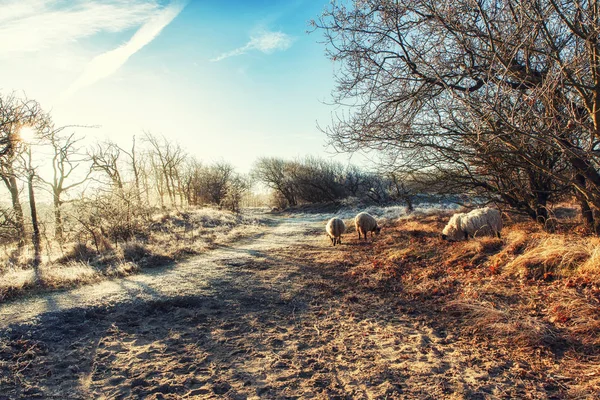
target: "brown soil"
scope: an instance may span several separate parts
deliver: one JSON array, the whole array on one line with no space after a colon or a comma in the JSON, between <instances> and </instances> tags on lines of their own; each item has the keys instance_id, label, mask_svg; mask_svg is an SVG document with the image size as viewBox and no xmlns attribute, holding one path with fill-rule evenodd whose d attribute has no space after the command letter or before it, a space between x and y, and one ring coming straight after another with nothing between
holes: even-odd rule
<instances>
[{"instance_id":1,"label":"brown soil","mask_svg":"<svg viewBox=\"0 0 600 400\"><path fill-rule=\"evenodd\" d=\"M229 247L220 247L200 257L124 279L109 281L69 291L34 296L0 305L0 399L31 398L83 399L98 398L138 399L221 398L237 399L332 398L472 399L519 398L540 399L569 397L570 378L560 375L558 353L542 353L535 365L514 356L514 350L478 335L460 335L449 319L421 299L388 289L382 290L350 278L356 254L370 254L374 245L359 242L351 235L346 235L341 246L331 247L324 233L326 215L278 217L260 234Z\"/></svg>"}]
</instances>

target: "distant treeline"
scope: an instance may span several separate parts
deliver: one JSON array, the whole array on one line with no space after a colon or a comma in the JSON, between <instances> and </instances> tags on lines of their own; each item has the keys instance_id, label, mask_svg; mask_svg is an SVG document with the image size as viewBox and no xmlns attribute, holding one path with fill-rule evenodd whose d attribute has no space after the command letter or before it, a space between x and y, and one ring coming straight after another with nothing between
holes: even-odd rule
<instances>
[{"instance_id":1,"label":"distant treeline","mask_svg":"<svg viewBox=\"0 0 600 400\"><path fill-rule=\"evenodd\" d=\"M280 158L266 157L258 159L253 168L251 175L254 180L259 181L273 190L273 204L280 208L284 208L304 203L317 203L338 201L351 197L379 204L387 203L393 201L402 201L406 203L408 208L412 209L412 197L417 189L417 182L413 180L407 180L394 173L379 173L366 171L354 165L344 165L340 163L310 156L299 160L285 160Z\"/></svg>"}]
</instances>

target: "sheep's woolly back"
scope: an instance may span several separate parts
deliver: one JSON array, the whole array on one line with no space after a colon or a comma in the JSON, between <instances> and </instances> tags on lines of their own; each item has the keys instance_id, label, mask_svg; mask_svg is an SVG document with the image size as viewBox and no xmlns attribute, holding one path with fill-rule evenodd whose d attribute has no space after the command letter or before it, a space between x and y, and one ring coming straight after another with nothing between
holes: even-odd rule
<instances>
[{"instance_id":1,"label":"sheep's woolly back","mask_svg":"<svg viewBox=\"0 0 600 400\"><path fill-rule=\"evenodd\" d=\"M494 235L502 230L502 219L499 211L493 208L485 207L486 208L476 209L468 213L458 213L453 215L444 229L442 233L450 240L461 240L465 238L465 233L473 237L485 235Z\"/></svg>"},{"instance_id":2,"label":"sheep's woolly back","mask_svg":"<svg viewBox=\"0 0 600 400\"><path fill-rule=\"evenodd\" d=\"M326 226L326 231L329 236L333 238L335 238L339 237L345 232L346 228L346 227L343 221L339 218L331 218L328 222Z\"/></svg>"},{"instance_id":3,"label":"sheep's woolly back","mask_svg":"<svg viewBox=\"0 0 600 400\"><path fill-rule=\"evenodd\" d=\"M378 226L377 222L374 217L369 214L365 212L360 212L355 218L355 226L357 231L365 233L368 232L375 231Z\"/></svg>"},{"instance_id":4,"label":"sheep's woolly back","mask_svg":"<svg viewBox=\"0 0 600 400\"><path fill-rule=\"evenodd\" d=\"M470 212L462 221L462 229L468 234L473 237L485 235L494 235L502 230L502 221L501 216L498 210L487 207L485 208L477 209Z\"/></svg>"}]
</instances>

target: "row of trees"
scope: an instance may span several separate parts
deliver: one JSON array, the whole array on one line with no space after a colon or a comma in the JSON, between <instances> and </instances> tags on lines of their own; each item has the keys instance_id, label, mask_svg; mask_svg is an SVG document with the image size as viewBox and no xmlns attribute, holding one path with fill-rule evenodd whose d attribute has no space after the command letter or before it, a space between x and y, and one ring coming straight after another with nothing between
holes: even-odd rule
<instances>
[{"instance_id":1,"label":"row of trees","mask_svg":"<svg viewBox=\"0 0 600 400\"><path fill-rule=\"evenodd\" d=\"M271 157L264 157L257 160L251 173L253 179L261 182L273 191L275 198L275 203L280 207L294 206L300 203L316 203L337 201L351 197L368 200L380 204L392 201L402 201L406 203L409 209L412 209L412 198L414 194L423 190L414 179L409 184L396 173L380 173L368 172L352 165L345 166L337 162L311 157L299 160L287 160Z\"/></svg>"},{"instance_id":2,"label":"row of trees","mask_svg":"<svg viewBox=\"0 0 600 400\"><path fill-rule=\"evenodd\" d=\"M0 177L10 195L10 203L0 206L0 238L4 243L16 241L22 248L30 231L38 255L41 236L53 231L51 237L61 243L79 238L89 238L98 249L106 242L127 240L134 236L143 236L153 208L164 209L207 204L238 211L253 182L259 182L272 190L274 203L281 208L306 203L331 202L353 197L379 203L402 200L412 208L411 196L418 188L409 187L395 174L380 174L364 171L356 167L312 157L296 160L273 158L258 158L249 176L241 176L228 162L218 162L207 165L187 154L180 145L165 138L146 132L139 138L133 137L128 148L108 140L85 147L82 137L73 132L93 127L70 126L56 127L37 102L10 95L0 98ZM51 199L51 216L38 217L36 198ZM30 211L28 219L22 205L28 199ZM31 221L32 229L26 229Z\"/></svg>"},{"instance_id":3,"label":"row of trees","mask_svg":"<svg viewBox=\"0 0 600 400\"><path fill-rule=\"evenodd\" d=\"M324 34L330 58L339 63L334 101L348 111L337 116L324 130L337 148L346 151L369 148L388 153L388 164L397 170L430 174L453 190L485 195L521 211L546 225L548 204L566 194L575 195L581 206L582 216L590 231L600 235L600 24L600 5L597 1L481 0L438 1L434 0L358 0L351 2L334 0L314 26Z\"/></svg>"},{"instance_id":4,"label":"row of trees","mask_svg":"<svg viewBox=\"0 0 600 400\"><path fill-rule=\"evenodd\" d=\"M63 242L66 230L73 231L73 224L78 227L75 232L88 232L95 240L102 236L117 240L134 232L131 228L140 217L148 216L153 206L162 208L209 204L238 211L243 197L250 188L248 180L236 172L230 164L221 162L205 165L183 151L179 145L164 138L146 132L138 142L134 136L128 149L110 141L98 143L88 148L83 146L82 138L73 133L75 129L84 127L56 127L37 102L12 95L0 96L0 177L10 195L10 205L0 207L0 238L5 242L16 241L21 248L25 243L27 231L31 231L34 246L39 254L40 236L40 223L36 203L36 195L52 199L54 238ZM27 191L32 229L26 229L27 224L22 204L25 200L24 187ZM111 230L104 229L102 221L114 219Z\"/></svg>"}]
</instances>

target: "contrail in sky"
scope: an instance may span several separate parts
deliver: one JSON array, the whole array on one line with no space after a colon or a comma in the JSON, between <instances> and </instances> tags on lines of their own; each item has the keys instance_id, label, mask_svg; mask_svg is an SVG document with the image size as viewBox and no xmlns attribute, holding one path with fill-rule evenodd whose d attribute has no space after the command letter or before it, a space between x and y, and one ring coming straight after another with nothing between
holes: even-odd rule
<instances>
[{"instance_id":1,"label":"contrail in sky","mask_svg":"<svg viewBox=\"0 0 600 400\"><path fill-rule=\"evenodd\" d=\"M244 54L252 50L257 50L266 54L270 54L276 51L283 51L288 49L292 44L293 38L282 32L261 31L258 36L252 36L247 44L231 51L224 53L210 60L212 62L217 62L227 58Z\"/></svg>"},{"instance_id":2,"label":"contrail in sky","mask_svg":"<svg viewBox=\"0 0 600 400\"><path fill-rule=\"evenodd\" d=\"M69 97L79 90L109 76L114 73L134 54L157 37L160 33L184 8L187 4L188 0L177 0L161 10L140 27L130 40L117 48L101 54L93 58L88 64L83 72L59 98L59 102Z\"/></svg>"}]
</instances>

